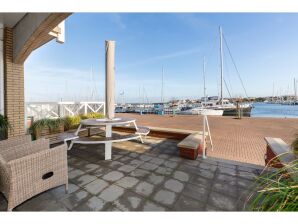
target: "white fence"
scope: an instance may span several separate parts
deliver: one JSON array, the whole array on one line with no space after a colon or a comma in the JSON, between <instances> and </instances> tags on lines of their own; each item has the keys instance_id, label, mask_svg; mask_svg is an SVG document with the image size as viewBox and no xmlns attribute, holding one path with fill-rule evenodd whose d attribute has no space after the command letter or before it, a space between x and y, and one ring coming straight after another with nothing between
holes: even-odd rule
<instances>
[{"instance_id":1,"label":"white fence","mask_svg":"<svg viewBox=\"0 0 298 224\"><path fill-rule=\"evenodd\" d=\"M96 112L104 114L105 112L105 103L103 102L30 102L26 103L26 117L33 117L34 121L43 118L56 118L71 115L71 116L79 114L85 114L91 112Z\"/></svg>"}]
</instances>

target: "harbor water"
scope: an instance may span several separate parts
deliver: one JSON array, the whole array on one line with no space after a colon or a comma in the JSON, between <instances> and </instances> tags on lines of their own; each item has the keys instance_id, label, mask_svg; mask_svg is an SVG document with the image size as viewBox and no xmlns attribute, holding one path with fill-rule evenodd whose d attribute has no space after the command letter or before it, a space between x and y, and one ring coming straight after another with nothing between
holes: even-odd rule
<instances>
[{"instance_id":1,"label":"harbor water","mask_svg":"<svg viewBox=\"0 0 298 224\"><path fill-rule=\"evenodd\" d=\"M278 104L258 103L254 103L251 112L251 117L267 117L286 118L298 118L298 105L284 105Z\"/></svg>"}]
</instances>

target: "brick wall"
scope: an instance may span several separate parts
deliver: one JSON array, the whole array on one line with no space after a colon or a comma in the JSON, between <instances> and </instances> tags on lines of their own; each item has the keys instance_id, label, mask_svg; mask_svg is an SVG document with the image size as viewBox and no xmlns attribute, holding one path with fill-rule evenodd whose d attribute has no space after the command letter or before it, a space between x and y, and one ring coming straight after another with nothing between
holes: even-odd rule
<instances>
[{"instance_id":1,"label":"brick wall","mask_svg":"<svg viewBox=\"0 0 298 224\"><path fill-rule=\"evenodd\" d=\"M25 117L24 112L24 64L19 64L13 63L13 33L11 28L4 28L4 41L3 47L4 55L3 60L4 58L4 83L5 95L4 93L5 115L7 116L12 128L8 132L8 137L14 136L21 135L25 134L24 117Z\"/></svg>"}]
</instances>

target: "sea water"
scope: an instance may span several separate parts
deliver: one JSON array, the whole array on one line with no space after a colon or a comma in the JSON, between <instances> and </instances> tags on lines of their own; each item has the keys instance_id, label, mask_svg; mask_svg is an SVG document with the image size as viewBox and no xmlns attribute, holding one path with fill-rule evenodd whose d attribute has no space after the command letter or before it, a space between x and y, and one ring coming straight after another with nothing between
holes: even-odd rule
<instances>
[{"instance_id":1,"label":"sea water","mask_svg":"<svg viewBox=\"0 0 298 224\"><path fill-rule=\"evenodd\" d=\"M278 104L258 103L254 103L251 112L251 117L269 117L288 118L298 118L298 105L284 105Z\"/></svg>"}]
</instances>

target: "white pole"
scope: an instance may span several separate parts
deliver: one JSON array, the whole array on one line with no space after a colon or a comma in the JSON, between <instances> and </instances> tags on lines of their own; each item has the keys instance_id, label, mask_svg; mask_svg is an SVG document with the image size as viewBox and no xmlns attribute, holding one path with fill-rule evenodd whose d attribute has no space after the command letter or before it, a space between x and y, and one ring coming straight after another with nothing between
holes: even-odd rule
<instances>
[{"instance_id":1,"label":"white pole","mask_svg":"<svg viewBox=\"0 0 298 224\"><path fill-rule=\"evenodd\" d=\"M105 41L105 66L106 70L105 91L105 95L106 113L106 117L109 119L113 119L114 117L115 102L114 101L114 92L115 84L114 86L115 66L115 61L114 63L115 57L115 41Z\"/></svg>"},{"instance_id":2,"label":"white pole","mask_svg":"<svg viewBox=\"0 0 298 224\"><path fill-rule=\"evenodd\" d=\"M203 64L203 71L204 85L204 97L205 107L206 105L207 100L206 96L206 92L205 77L205 68L206 64L205 57L204 55Z\"/></svg>"},{"instance_id":3,"label":"white pole","mask_svg":"<svg viewBox=\"0 0 298 224\"><path fill-rule=\"evenodd\" d=\"M221 75L221 104L223 107L223 53L222 38L222 28L220 25L219 29L220 35L220 59Z\"/></svg>"},{"instance_id":4,"label":"white pole","mask_svg":"<svg viewBox=\"0 0 298 224\"><path fill-rule=\"evenodd\" d=\"M206 115L203 115L203 156L202 154L203 158L206 158L206 150L205 152L206 147L206 143L205 139L206 133Z\"/></svg>"}]
</instances>

